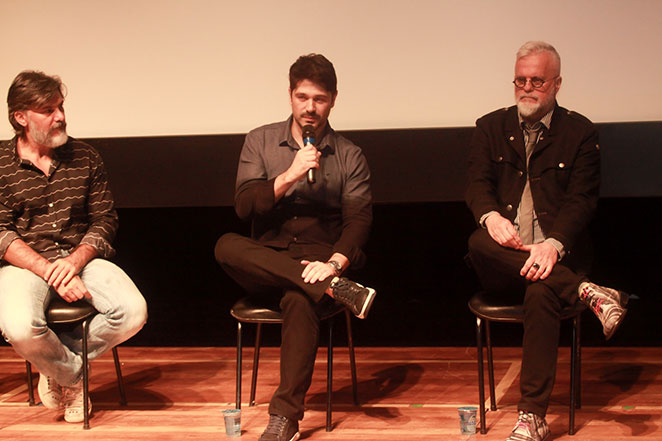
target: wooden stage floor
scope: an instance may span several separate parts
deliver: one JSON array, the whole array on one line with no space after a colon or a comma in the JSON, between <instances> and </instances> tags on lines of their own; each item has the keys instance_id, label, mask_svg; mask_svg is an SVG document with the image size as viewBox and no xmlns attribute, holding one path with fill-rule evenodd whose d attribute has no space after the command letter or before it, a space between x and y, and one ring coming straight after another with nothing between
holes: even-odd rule
<instances>
[{"instance_id":1,"label":"wooden stage floor","mask_svg":"<svg viewBox=\"0 0 662 441\"><path fill-rule=\"evenodd\" d=\"M25 440L63 439L70 440L225 440L221 410L234 406L235 348L119 348L128 395L128 407L119 406L112 357L108 354L92 363L91 388L94 410L89 431L82 431L82 425L65 423L60 415L41 406L28 407L23 361L7 345L0 348L0 439ZM324 431L326 351L320 347L312 386L307 397L307 413L300 425L303 439L310 440L505 440L514 423L517 398L520 348L495 348L495 364L499 410L487 414L488 435L461 436L456 407L477 404L475 348L357 348L360 407L352 404L347 352L342 346L335 351L333 432ZM561 348L556 383L547 419L555 440L662 440L662 351L658 348L584 348L582 374L583 406L576 414L577 435L568 436L569 349ZM247 407L252 349L244 350L244 403L242 407L242 440L256 440L266 425L268 400L278 381L278 348L262 348L256 407Z\"/></svg>"}]
</instances>

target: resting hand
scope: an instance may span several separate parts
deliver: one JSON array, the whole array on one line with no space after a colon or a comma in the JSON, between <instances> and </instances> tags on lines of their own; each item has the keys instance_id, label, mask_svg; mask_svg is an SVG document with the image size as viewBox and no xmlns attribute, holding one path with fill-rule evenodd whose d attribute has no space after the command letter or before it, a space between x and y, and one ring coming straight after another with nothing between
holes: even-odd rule
<instances>
[{"instance_id":1,"label":"resting hand","mask_svg":"<svg viewBox=\"0 0 662 441\"><path fill-rule=\"evenodd\" d=\"M554 246L546 242L542 242L538 244L528 245L523 245L519 250L531 252L530 253L529 257L520 271L520 275L531 281L535 281L539 279L543 280L547 278L553 269L558 260L558 252ZM533 264L537 264L537 268Z\"/></svg>"},{"instance_id":2,"label":"resting hand","mask_svg":"<svg viewBox=\"0 0 662 441\"><path fill-rule=\"evenodd\" d=\"M497 213L495 213L488 216L484 222L489 234L499 245L515 249L520 249L523 245L523 244L519 236L512 223L507 219Z\"/></svg>"},{"instance_id":3,"label":"resting hand","mask_svg":"<svg viewBox=\"0 0 662 441\"><path fill-rule=\"evenodd\" d=\"M47 282L49 286L57 287L62 284L67 284L72 280L74 276L78 275L82 269L77 266L75 259L67 257L56 260L48 265L44 278Z\"/></svg>"},{"instance_id":4,"label":"resting hand","mask_svg":"<svg viewBox=\"0 0 662 441\"><path fill-rule=\"evenodd\" d=\"M65 300L70 303L81 299L85 297L86 298L91 299L91 295L80 278L79 276L75 276L67 283L61 283L55 288L58 294Z\"/></svg>"},{"instance_id":5,"label":"resting hand","mask_svg":"<svg viewBox=\"0 0 662 441\"><path fill-rule=\"evenodd\" d=\"M314 261L302 260L300 264L306 265L301 275L304 280L304 282L312 284L319 282L324 281L327 277L336 275L335 270L327 263L319 261Z\"/></svg>"}]
</instances>

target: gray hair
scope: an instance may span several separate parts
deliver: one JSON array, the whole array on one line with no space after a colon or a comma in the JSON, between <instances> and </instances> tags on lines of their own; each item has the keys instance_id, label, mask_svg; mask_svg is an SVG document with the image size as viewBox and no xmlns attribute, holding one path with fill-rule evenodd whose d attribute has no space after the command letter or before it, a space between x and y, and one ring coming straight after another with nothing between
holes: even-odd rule
<instances>
[{"instance_id":1,"label":"gray hair","mask_svg":"<svg viewBox=\"0 0 662 441\"><path fill-rule=\"evenodd\" d=\"M543 52L547 52L551 54L557 65L557 71L560 75L561 63L560 56L556 49L550 44L546 42L542 41L528 41L521 46L518 51L516 55L516 61L522 58L535 53Z\"/></svg>"}]
</instances>

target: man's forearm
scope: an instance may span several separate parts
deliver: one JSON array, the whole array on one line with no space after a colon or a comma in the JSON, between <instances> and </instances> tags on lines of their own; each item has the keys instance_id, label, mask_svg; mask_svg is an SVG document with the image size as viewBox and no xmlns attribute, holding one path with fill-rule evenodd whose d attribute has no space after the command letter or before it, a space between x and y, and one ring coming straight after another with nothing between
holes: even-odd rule
<instances>
[{"instance_id":1,"label":"man's forearm","mask_svg":"<svg viewBox=\"0 0 662 441\"><path fill-rule=\"evenodd\" d=\"M50 264L49 261L40 255L31 248L22 240L16 239L8 247L3 259L12 265L28 270L32 272L43 279Z\"/></svg>"},{"instance_id":2,"label":"man's forearm","mask_svg":"<svg viewBox=\"0 0 662 441\"><path fill-rule=\"evenodd\" d=\"M67 258L77 267L79 272L86 266L89 261L95 258L98 254L96 249L89 245L85 244L79 244L74 250Z\"/></svg>"}]
</instances>

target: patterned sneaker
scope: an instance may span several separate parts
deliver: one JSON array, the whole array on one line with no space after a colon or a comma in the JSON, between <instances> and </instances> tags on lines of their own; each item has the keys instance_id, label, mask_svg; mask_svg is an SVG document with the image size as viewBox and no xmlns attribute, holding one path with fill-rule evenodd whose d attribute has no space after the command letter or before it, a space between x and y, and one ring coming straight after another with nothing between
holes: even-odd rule
<instances>
[{"instance_id":1,"label":"patterned sneaker","mask_svg":"<svg viewBox=\"0 0 662 441\"><path fill-rule=\"evenodd\" d=\"M82 379L72 386L68 387L63 387L63 394L64 416L65 421L72 423L79 423L84 421L84 403L83 382ZM92 404L88 397L88 414L91 414L92 410Z\"/></svg>"},{"instance_id":2,"label":"patterned sneaker","mask_svg":"<svg viewBox=\"0 0 662 441\"><path fill-rule=\"evenodd\" d=\"M582 282L579 287L579 299L587 305L595 314L601 322L603 326L603 333L608 341L622 322L627 311L626 306L629 298L628 294L609 288L600 286L590 282Z\"/></svg>"},{"instance_id":3,"label":"patterned sneaker","mask_svg":"<svg viewBox=\"0 0 662 441\"><path fill-rule=\"evenodd\" d=\"M356 316L361 319L366 318L373 301L376 294L375 290L371 288L367 288L346 278L335 278L331 285L334 299L344 305Z\"/></svg>"},{"instance_id":4,"label":"patterned sneaker","mask_svg":"<svg viewBox=\"0 0 662 441\"><path fill-rule=\"evenodd\" d=\"M59 409L62 404L62 398L63 394L62 387L52 378L40 373L38 385L38 392L42 403L46 408L53 409Z\"/></svg>"},{"instance_id":5,"label":"patterned sneaker","mask_svg":"<svg viewBox=\"0 0 662 441\"><path fill-rule=\"evenodd\" d=\"M544 418L538 416L534 414L520 410L517 422L510 435L506 441L544 441L550 436L550 430Z\"/></svg>"},{"instance_id":6,"label":"patterned sneaker","mask_svg":"<svg viewBox=\"0 0 662 441\"><path fill-rule=\"evenodd\" d=\"M272 414L270 417L267 427L260 437L258 441L294 441L298 440L300 435L297 421L290 419L286 417Z\"/></svg>"}]
</instances>

